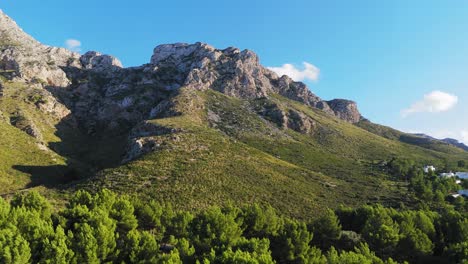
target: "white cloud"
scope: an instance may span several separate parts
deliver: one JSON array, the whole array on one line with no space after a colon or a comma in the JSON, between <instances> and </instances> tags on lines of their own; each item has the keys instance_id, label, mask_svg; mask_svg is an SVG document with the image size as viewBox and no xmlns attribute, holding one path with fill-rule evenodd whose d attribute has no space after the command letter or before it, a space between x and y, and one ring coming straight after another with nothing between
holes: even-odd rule
<instances>
[{"instance_id":1,"label":"white cloud","mask_svg":"<svg viewBox=\"0 0 468 264\"><path fill-rule=\"evenodd\" d=\"M290 64L285 64L280 67L266 67L269 69L273 71L279 75L279 76L286 75L293 79L295 81L302 81L306 80L317 81L319 76L320 70L320 69L313 65L309 63L305 62L303 62L304 69L301 70L297 68L294 65Z\"/></svg>"},{"instance_id":2,"label":"white cloud","mask_svg":"<svg viewBox=\"0 0 468 264\"><path fill-rule=\"evenodd\" d=\"M79 40L73 39L68 39L65 41L65 45L67 48L68 49L75 52L80 52L81 50L81 42Z\"/></svg>"},{"instance_id":3,"label":"white cloud","mask_svg":"<svg viewBox=\"0 0 468 264\"><path fill-rule=\"evenodd\" d=\"M413 104L408 108L401 111L402 116L405 117L411 114L421 112L427 112L431 113L440 112L444 112L449 110L453 108L458 102L458 97L454 95L440 91L433 91L433 92L426 94L422 100L418 101Z\"/></svg>"}]
</instances>

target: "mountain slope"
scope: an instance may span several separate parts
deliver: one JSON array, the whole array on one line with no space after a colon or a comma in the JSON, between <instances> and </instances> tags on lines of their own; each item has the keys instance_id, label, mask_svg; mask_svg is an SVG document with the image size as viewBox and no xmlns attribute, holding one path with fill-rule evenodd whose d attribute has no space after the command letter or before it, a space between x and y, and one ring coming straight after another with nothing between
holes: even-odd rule
<instances>
[{"instance_id":1,"label":"mountain slope","mask_svg":"<svg viewBox=\"0 0 468 264\"><path fill-rule=\"evenodd\" d=\"M449 144L457 147L462 149L466 151L468 151L468 146L461 142L455 139L451 138L444 138L446 139L442 139L440 140Z\"/></svg>"},{"instance_id":2,"label":"mountain slope","mask_svg":"<svg viewBox=\"0 0 468 264\"><path fill-rule=\"evenodd\" d=\"M377 201L396 203L400 194L396 186L379 173L380 178L362 174L368 171L365 165L355 164L355 160L337 156L307 136L288 129L282 129L257 115L251 108L260 103L256 100L246 101L223 95L219 92L207 91L201 92L183 88L177 98L180 116L149 120L159 132L163 126L166 131L178 131L173 133L149 135L143 138L148 142L152 141L158 150L117 168L105 170L93 178L77 186L89 188L105 187L124 192L134 192L144 196L170 202L189 209L202 208L215 204L222 204L233 200L237 202L269 202L286 213L300 217L305 216L325 206L335 206L341 203L357 205L365 201ZM187 110L184 106L187 100L198 102ZM354 127L342 121L333 121L345 126ZM319 112L327 120L329 115ZM288 100L280 97L284 101Z\"/></svg>"},{"instance_id":3,"label":"mountain slope","mask_svg":"<svg viewBox=\"0 0 468 264\"><path fill-rule=\"evenodd\" d=\"M6 192L42 185L67 191L83 188L98 189L105 187L121 192L172 202L175 206L195 209L232 201L269 203L287 214L304 217L326 207L335 207L340 204L356 205L376 201L391 204L411 201L405 195L405 184L389 176L380 165L395 157L414 160L418 164L440 165L468 159L468 154L460 149L435 144L424 145L402 140L404 133L364 122L354 102L341 99L324 101L310 91L306 85L278 75L262 66L257 55L251 51L232 48L218 49L202 43L161 45L156 47L149 63L138 67L124 68L116 58L96 52L88 52L82 55L62 49L42 45L26 34L6 14L0 13L0 38L7 40L0 44L0 107L3 138L0 147L0 159L5 160L0 175Z\"/></svg>"},{"instance_id":4,"label":"mountain slope","mask_svg":"<svg viewBox=\"0 0 468 264\"><path fill-rule=\"evenodd\" d=\"M430 140L440 141L462 149L466 151L468 151L468 146L459 141L455 139L451 138L438 139L425 134L419 133L418 134L414 134L414 135L426 138Z\"/></svg>"},{"instance_id":5,"label":"mountain slope","mask_svg":"<svg viewBox=\"0 0 468 264\"><path fill-rule=\"evenodd\" d=\"M421 164L441 164L445 158L456 160L465 154L459 153L451 155L383 138L359 128L347 122L332 117L320 110L311 108L281 96L267 98L244 100L224 95L215 91L196 91L183 87L172 104L179 115L154 119L147 122L146 136L137 139L153 147L154 151L120 167L106 170L76 187L95 189L105 187L124 192L134 192L142 196L170 202L185 209L205 208L210 205L228 203L229 201L270 203L283 212L298 217L308 216L326 207L335 207L341 204L356 205L368 202L379 202L390 205L395 205L402 201L409 202L409 197L405 196L405 183L396 181L387 175L378 164L395 157L415 160ZM302 117L290 126L299 131L274 123L262 107L271 109L273 105L287 113L295 112ZM300 125L308 121L314 126Z\"/></svg>"},{"instance_id":6,"label":"mountain slope","mask_svg":"<svg viewBox=\"0 0 468 264\"><path fill-rule=\"evenodd\" d=\"M439 151L443 153L452 154L463 154L467 149L463 147L464 145L455 140L446 139L440 140L434 138L423 134L415 134L405 133L386 126L375 124L367 120L362 120L355 125L377 135L393 140L397 140L405 143L415 145L420 147Z\"/></svg>"}]
</instances>

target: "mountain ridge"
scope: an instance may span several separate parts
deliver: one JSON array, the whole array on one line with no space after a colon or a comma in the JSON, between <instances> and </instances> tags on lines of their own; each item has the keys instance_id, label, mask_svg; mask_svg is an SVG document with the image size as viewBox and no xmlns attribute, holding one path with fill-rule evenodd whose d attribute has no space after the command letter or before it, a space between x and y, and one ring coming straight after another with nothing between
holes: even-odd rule
<instances>
[{"instance_id":1,"label":"mountain ridge","mask_svg":"<svg viewBox=\"0 0 468 264\"><path fill-rule=\"evenodd\" d=\"M198 42L194 44L179 43L159 45L155 48L149 64L131 68L137 69L142 68L146 71L150 71L150 67L162 67L175 66L182 76L177 76L174 83L168 85L167 89L173 89L177 86L188 86L196 89L207 88L214 88L232 96L240 96L245 98L268 96L268 93L275 92L292 99L297 100L353 123L358 122L361 117L357 109L356 103L345 99L333 108L310 91L305 84L293 81L287 76L279 77L273 72L260 65L258 56L250 50L241 51L236 48L230 47L223 50L216 49L207 44ZM70 68L103 71L122 68L122 64L114 57L93 51L88 52L81 56L62 48L56 48L43 45L27 34L10 18L0 11L0 21L2 37L20 45L7 46L0 54L3 58L0 68L6 71L10 71L14 79L29 82L39 79L51 85L64 87L70 84L70 80L66 76L66 68ZM225 73L236 75L231 82L226 83L221 87L216 84L217 78ZM234 61L217 61L221 56L230 58ZM220 64L218 69L221 73L212 70L213 64ZM194 62L189 61L190 56L198 58ZM17 49L23 51L18 55ZM36 67L27 67L32 65Z\"/></svg>"},{"instance_id":2,"label":"mountain ridge","mask_svg":"<svg viewBox=\"0 0 468 264\"><path fill-rule=\"evenodd\" d=\"M275 207L295 216L304 216L315 210L336 206L340 203L352 205L378 200L393 204L410 200L404 194L405 184L395 179L379 166L397 157L414 160L418 163L439 165L465 159L468 154L454 147L430 144L424 145L406 140L380 133L376 124L366 123L353 101L341 99L326 101L311 92L304 83L294 81L287 76L279 76L261 65L258 56L251 51L234 48L218 49L200 42L193 44L176 43L156 46L148 64L126 68L114 57L91 51L81 55L62 48L49 47L34 41L5 15L0 13L0 37L14 41L0 43L0 124L8 129L0 131L5 138L0 153L0 174L8 184L0 187L2 193L45 185L50 191L57 187L66 192L77 188L94 189L106 188L172 202L177 206L195 209L229 201L246 202L272 202ZM16 150L16 157L9 155L9 148L16 149L15 141L23 148L33 148L31 152Z\"/></svg>"},{"instance_id":3,"label":"mountain ridge","mask_svg":"<svg viewBox=\"0 0 468 264\"><path fill-rule=\"evenodd\" d=\"M447 138L439 139L423 133L414 133L414 135L432 140L443 142L448 144L462 149L466 151L468 151L468 146L456 139L451 138Z\"/></svg>"}]
</instances>

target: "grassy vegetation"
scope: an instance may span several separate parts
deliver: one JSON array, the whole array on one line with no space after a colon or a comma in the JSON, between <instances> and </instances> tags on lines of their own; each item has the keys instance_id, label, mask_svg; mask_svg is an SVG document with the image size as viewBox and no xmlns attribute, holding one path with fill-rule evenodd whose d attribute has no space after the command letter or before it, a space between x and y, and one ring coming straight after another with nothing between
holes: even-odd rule
<instances>
[{"instance_id":1,"label":"grassy vegetation","mask_svg":"<svg viewBox=\"0 0 468 264\"><path fill-rule=\"evenodd\" d=\"M395 140L405 143L409 144L414 145L436 151L453 155L464 155L464 151L461 149L444 142L434 140L414 135L401 132L392 128L372 123L368 121L361 121L356 125L370 132L388 139Z\"/></svg>"},{"instance_id":2,"label":"grassy vegetation","mask_svg":"<svg viewBox=\"0 0 468 264\"><path fill-rule=\"evenodd\" d=\"M93 189L104 187L124 193L136 193L142 196L171 202L177 207L194 210L220 204L257 202L271 205L287 215L302 218L313 215L327 207L335 208L341 204L356 206L361 204L378 202L389 205L395 205L401 202L411 205L411 201L407 194L407 184L387 174L378 164L399 157L415 160L419 164L442 164L447 159L454 162L468 157L464 152L446 153L427 149L378 136L356 126L331 117L318 110L311 109L301 104L278 96L251 101L237 99L212 91L199 92L184 90L174 101L176 110L181 116L151 120L157 125L181 129L178 133L151 137L161 145L157 151L120 167L103 171L91 180L77 186ZM307 115L317 123L312 135L301 134L291 130L279 128L274 124L260 117L254 110L260 100L268 100L286 109L294 109Z\"/></svg>"},{"instance_id":3,"label":"grassy vegetation","mask_svg":"<svg viewBox=\"0 0 468 264\"><path fill-rule=\"evenodd\" d=\"M2 95L0 99L0 123L1 129L0 133L2 140L0 140L0 180L4 183L0 187L0 194L5 194L12 191L42 185L49 187L56 187L63 183L90 176L96 169L113 166L119 162L126 143L126 136L118 134L111 136L90 136L83 133L71 122L66 118L62 120L40 109L40 104L47 104L48 96L43 89L37 88L23 83L19 83L2 80ZM31 125L40 136L34 137L29 135L23 130Z\"/></svg>"},{"instance_id":4,"label":"grassy vegetation","mask_svg":"<svg viewBox=\"0 0 468 264\"><path fill-rule=\"evenodd\" d=\"M65 159L51 152L38 149L37 143L33 138L4 122L0 122L0 176L0 193L4 194L16 190L26 188L34 181L42 184L57 183L55 176L57 172L61 175L61 170L64 169ZM39 176L32 180L30 172L35 171L41 171L41 168L49 167L53 171L42 170L43 177ZM51 172L55 177L48 182L47 177Z\"/></svg>"},{"instance_id":5,"label":"grassy vegetation","mask_svg":"<svg viewBox=\"0 0 468 264\"><path fill-rule=\"evenodd\" d=\"M38 129L41 133L45 142L53 142L58 140L53 131L53 120L46 118L25 101L20 99L26 92L26 87L20 84L14 83L4 83L3 97L0 97L0 110L3 116L0 121L0 193L3 194L16 190L26 188L36 184L46 184L44 185L56 184L62 181L60 176L64 176L67 170L66 165L66 159L51 151L46 150L41 146L43 143L27 134L19 129L9 124L10 120L21 112L21 121L32 120L41 120L37 124Z\"/></svg>"},{"instance_id":6,"label":"grassy vegetation","mask_svg":"<svg viewBox=\"0 0 468 264\"><path fill-rule=\"evenodd\" d=\"M126 133L117 133L113 136L102 134L88 136L38 110L37 104L46 100L36 90L20 84L8 83L0 103L0 108L6 121L2 123L5 140L1 142L0 158L4 159L2 175L5 182L3 192L44 184L51 186L63 179L91 175L96 170L107 168L89 179L68 185L65 192L55 192L48 189L41 189L43 193L59 201L66 197L68 190L83 188L97 190L104 187L124 193L134 193L143 197L172 202L177 207L194 210L230 203L251 203L270 204L284 214L304 219L328 208L336 208L341 204L353 206L377 202L387 205L396 205L402 202L411 206L412 200L407 194L407 183L386 173L380 164L395 157L413 160L419 165L432 164L438 166L468 159L467 153L454 148L444 149L429 149L401 142L397 137L384 137L330 116L321 111L279 96L253 100L241 100L213 91L200 91L181 89L179 95L172 99L172 112L181 114L176 116L150 120L159 126L177 128L179 132L149 137L160 146L157 150L125 165L117 165L123 154L126 142ZM305 134L282 128L258 114L258 108L265 104L278 106L284 111L293 110L304 114L316 123L311 133ZM37 147L37 140L18 129L9 125L7 120L19 111L29 120L33 120L41 133L43 142L56 151L45 152ZM49 182L33 181L38 177L45 177ZM40 170L28 171L25 166L30 169L39 166ZM16 153L10 146L16 144ZM15 184L12 179L21 179Z\"/></svg>"}]
</instances>

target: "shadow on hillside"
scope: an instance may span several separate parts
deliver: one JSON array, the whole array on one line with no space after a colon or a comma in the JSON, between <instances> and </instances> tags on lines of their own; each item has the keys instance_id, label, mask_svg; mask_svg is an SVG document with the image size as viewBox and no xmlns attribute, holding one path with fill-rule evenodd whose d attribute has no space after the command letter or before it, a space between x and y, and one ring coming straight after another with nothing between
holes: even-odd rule
<instances>
[{"instance_id":1,"label":"shadow on hillside","mask_svg":"<svg viewBox=\"0 0 468 264\"><path fill-rule=\"evenodd\" d=\"M56 187L59 185L64 184L70 181L78 179L78 175L76 171L68 166L64 165L38 166L14 165L13 168L14 169L31 175L30 180L32 181L24 188L31 188L37 186Z\"/></svg>"},{"instance_id":2,"label":"shadow on hillside","mask_svg":"<svg viewBox=\"0 0 468 264\"><path fill-rule=\"evenodd\" d=\"M78 127L75 119L70 115L61 120L55 127L56 130L55 135L60 138L60 142L48 142L49 149L66 159L66 165L59 165L55 164L42 166L38 165L31 165L17 164L12 166L12 168L23 173L30 175L30 181L24 188L31 188L36 186L40 186L60 188L65 184L88 177L91 175L94 170L90 163L86 159L87 155L86 151L90 148L86 142L86 138ZM50 155L45 152L44 155Z\"/></svg>"},{"instance_id":3,"label":"shadow on hillside","mask_svg":"<svg viewBox=\"0 0 468 264\"><path fill-rule=\"evenodd\" d=\"M72 112L55 124L55 135L61 140L58 142L48 142L48 147L66 160L66 165L56 165L32 166L21 164L14 164L12 168L23 173L30 175L30 183L24 188L30 188L41 185L43 186L61 188L69 183L86 178L93 175L96 171L114 166L119 162L118 157L109 162L102 162L108 158L104 155L99 156L99 143L103 135L96 135L84 130L82 124L86 120L77 120ZM74 109L71 90L76 87L76 83L72 83L69 87L46 86L45 89L51 93L56 99L60 103L70 110ZM72 67L62 69L68 73L76 74L78 69ZM87 72L83 70L82 78L86 78ZM41 123L41 120L36 121Z\"/></svg>"},{"instance_id":4,"label":"shadow on hillside","mask_svg":"<svg viewBox=\"0 0 468 264\"><path fill-rule=\"evenodd\" d=\"M68 116L54 126L56 130L55 135L61 140L58 142L49 142L48 147L54 152L66 159L66 165L33 166L18 164L11 167L16 170L30 175L30 183L24 188L29 188L41 185L48 187L65 188L65 185L76 181L82 180L94 175L97 171L114 167L120 164L122 153L125 148L127 130L122 135L109 137L101 134L90 135L81 129L77 121L72 116Z\"/></svg>"},{"instance_id":5,"label":"shadow on hillside","mask_svg":"<svg viewBox=\"0 0 468 264\"><path fill-rule=\"evenodd\" d=\"M14 169L30 175L31 181L27 188L40 185L61 187L56 185L66 184L93 176L98 171L119 166L124 155L129 131L137 123L141 121L148 115L151 108L171 96L177 92L160 90L158 86L153 87L149 94L145 94L146 98L151 98L146 108L129 110L134 112L117 112L115 121L119 126L115 128L110 128L109 124L95 122L92 117L82 113L81 118L77 119L72 111L76 108L75 104L83 103L79 99L85 99L94 102L106 97L109 82L115 85L118 80L112 78L104 73L72 67L61 68L67 73L67 77L72 80L72 84L66 87L48 86L44 88L72 112L55 125L55 135L60 138L60 142L48 142L48 147L67 161L67 165L30 166L18 164L11 167ZM98 98L88 98L86 94L81 94L77 89L80 85L89 83ZM137 70L121 69L127 71L121 75L129 77L119 81L124 82L128 79L133 80L132 76L139 76ZM141 91L145 92L145 86L131 85L133 94ZM132 115L139 117L130 122L119 117L119 113L121 116ZM112 96L119 100L119 90ZM91 106L81 105L81 109L88 106L91 113ZM122 93L129 93L129 91L122 91Z\"/></svg>"}]
</instances>

